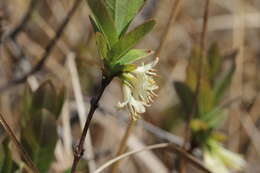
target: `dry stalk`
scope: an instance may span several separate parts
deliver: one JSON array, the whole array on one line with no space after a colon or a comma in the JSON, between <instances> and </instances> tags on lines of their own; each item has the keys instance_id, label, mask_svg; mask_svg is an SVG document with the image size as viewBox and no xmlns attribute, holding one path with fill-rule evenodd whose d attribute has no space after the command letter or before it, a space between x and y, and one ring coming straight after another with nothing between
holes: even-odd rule
<instances>
[{"instance_id":1,"label":"dry stalk","mask_svg":"<svg viewBox=\"0 0 260 173\"><path fill-rule=\"evenodd\" d=\"M127 128L122 139L120 143L119 148L117 152L116 157L120 156L121 155L126 151L127 147L127 142L136 124L137 120L136 120L132 118L130 118L129 121ZM116 173L119 167L120 163L120 161L118 161L114 163L111 170L111 173Z\"/></svg>"}]
</instances>

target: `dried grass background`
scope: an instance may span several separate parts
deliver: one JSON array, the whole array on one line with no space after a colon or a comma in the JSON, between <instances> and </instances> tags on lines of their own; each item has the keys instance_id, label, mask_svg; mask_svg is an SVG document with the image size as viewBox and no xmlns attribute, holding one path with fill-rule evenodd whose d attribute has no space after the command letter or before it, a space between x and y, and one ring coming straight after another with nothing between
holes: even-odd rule
<instances>
[{"instance_id":1,"label":"dried grass background","mask_svg":"<svg viewBox=\"0 0 260 173\"><path fill-rule=\"evenodd\" d=\"M251 173L260 172L260 136L259 132L260 124L260 98L258 94L260 89L259 69L260 58L260 0L211 0L210 11L208 23L207 42L206 49L212 42L218 42L222 56L227 56L233 52L238 51L236 59L236 72L229 90L224 100L240 97L228 108L229 116L221 129L227 135L226 146L233 151L240 152L249 163L244 172ZM19 106L18 101L26 83L33 89L37 88L39 84L49 79L54 82L55 87L60 88L65 85L67 89L67 97L59 123L59 135L62 140L58 141L55 153L57 159L53 164L50 172L60 172L71 167L73 157L72 148L78 140L80 133L79 119L84 122L84 115L88 110L90 97L96 92L101 76L101 63L97 53L93 31L88 17L90 13L87 3L83 1L69 22L61 37L54 46L47 61L43 67L19 85L15 84L1 91L0 100L0 111L4 112L6 120L14 130L16 135L19 136ZM153 104L143 116L143 121L140 121L128 144L130 150L134 150L147 145L166 141L181 143L184 132L184 124L181 117L172 117L172 108L179 101L173 86L173 81L185 79L185 70L192 47L198 45L202 28L203 15L205 0L182 0L176 9L176 0L147 0L145 7L133 22L131 28L149 18L154 18L157 23L155 29L137 46L141 48L152 48L160 58L158 69L160 89L158 91L158 96ZM36 4L32 9L32 16L21 30L14 40L5 41L0 48L0 87L30 71L38 62L45 50L46 46L52 38L73 4L73 0L38 0ZM91 135L87 145L85 159L89 161L89 168L91 172L114 156L120 140L126 126L127 113L116 109L115 106L121 98L121 91L119 83L115 80L106 91L100 103L100 107L94 116L90 131ZM155 151L146 151L128 158L122 162L121 171L125 173L159 173L174 172L176 153L160 149ZM2 39L17 26L28 9L30 0L0 0L0 35ZM201 172L192 166L188 172ZM2 129L0 136L1 142L6 135ZM174 14L171 10L180 11ZM81 118L77 119L77 111Z\"/></svg>"}]
</instances>

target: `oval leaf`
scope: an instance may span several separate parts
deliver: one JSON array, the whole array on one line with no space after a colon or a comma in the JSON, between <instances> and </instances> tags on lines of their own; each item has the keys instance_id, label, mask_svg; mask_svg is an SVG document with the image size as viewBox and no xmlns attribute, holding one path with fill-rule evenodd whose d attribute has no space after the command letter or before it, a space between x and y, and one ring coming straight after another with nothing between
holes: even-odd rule
<instances>
[{"instance_id":1,"label":"oval leaf","mask_svg":"<svg viewBox=\"0 0 260 173\"><path fill-rule=\"evenodd\" d=\"M116 61L117 60L121 57L123 56L133 47L154 27L155 23L155 21L154 20L150 20L140 25L130 32L122 37L118 42L114 45L109 53L109 57L112 61Z\"/></svg>"},{"instance_id":2,"label":"oval leaf","mask_svg":"<svg viewBox=\"0 0 260 173\"><path fill-rule=\"evenodd\" d=\"M131 50L125 55L117 61L116 60L116 64L123 65L131 63L140 59L148 56L154 53L152 50L137 49L133 49Z\"/></svg>"}]
</instances>

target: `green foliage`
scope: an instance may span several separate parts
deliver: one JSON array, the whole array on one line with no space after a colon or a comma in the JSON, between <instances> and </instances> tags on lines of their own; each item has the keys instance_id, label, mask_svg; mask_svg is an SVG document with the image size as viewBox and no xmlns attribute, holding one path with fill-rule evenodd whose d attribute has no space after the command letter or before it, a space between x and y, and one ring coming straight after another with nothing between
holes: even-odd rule
<instances>
[{"instance_id":1,"label":"green foliage","mask_svg":"<svg viewBox=\"0 0 260 173\"><path fill-rule=\"evenodd\" d=\"M218 74L220 70L221 64L221 58L220 60L219 56L220 58L219 49L216 43L213 43L208 52L208 60L210 77L213 80L210 82L214 82L214 80Z\"/></svg>"},{"instance_id":2,"label":"green foliage","mask_svg":"<svg viewBox=\"0 0 260 173\"><path fill-rule=\"evenodd\" d=\"M124 30L127 30L124 28L128 27L128 25L133 19L139 11L140 9L143 5L145 1L143 0L106 0L107 5L110 12L113 17L118 33L118 35L121 35Z\"/></svg>"},{"instance_id":3,"label":"green foliage","mask_svg":"<svg viewBox=\"0 0 260 173\"><path fill-rule=\"evenodd\" d=\"M14 172L15 169L17 169L17 165L13 162L11 152L8 145L9 145L9 139L5 139L2 144L3 156L0 161L0 173L10 173Z\"/></svg>"},{"instance_id":4,"label":"green foliage","mask_svg":"<svg viewBox=\"0 0 260 173\"><path fill-rule=\"evenodd\" d=\"M193 107L196 105L193 105L194 97L195 99L194 94L191 90L185 83L181 82L174 82L174 85L177 93L179 97L184 110L185 110L186 114L187 115L191 114L193 110Z\"/></svg>"},{"instance_id":5,"label":"green foliage","mask_svg":"<svg viewBox=\"0 0 260 173\"><path fill-rule=\"evenodd\" d=\"M11 173L13 164L11 153L8 147L8 141L6 141L8 140L4 141L3 145L4 151L4 156L5 154L4 158L5 157L3 162L3 166L1 170L1 172L6 173Z\"/></svg>"},{"instance_id":6,"label":"green foliage","mask_svg":"<svg viewBox=\"0 0 260 173\"><path fill-rule=\"evenodd\" d=\"M137 60L147 56L151 53L150 51L138 50L131 50L147 33L151 31L155 24L154 20L149 20L138 26L131 31L127 33L128 28L134 18L140 10L144 4L146 0L87 0L89 6L92 12L92 16L90 18L91 22L96 33L96 42L99 54L104 60L105 72L109 75L119 75L123 72L134 68L129 68L129 64Z\"/></svg>"},{"instance_id":7,"label":"green foliage","mask_svg":"<svg viewBox=\"0 0 260 173\"><path fill-rule=\"evenodd\" d=\"M91 20L95 23L94 27L99 29L97 30L101 32L104 34L110 48L112 46L117 42L118 38L118 37L114 21L108 10L105 5L104 1L100 0L87 0L88 3L93 13L93 20Z\"/></svg>"},{"instance_id":8,"label":"green foliage","mask_svg":"<svg viewBox=\"0 0 260 173\"><path fill-rule=\"evenodd\" d=\"M193 141L200 145L205 145L209 139L213 139L216 133L214 130L218 128L225 119L225 114L223 108L224 107L220 105L220 101L224 94L226 90L230 84L235 68L235 63L231 61L232 65L228 68L224 70L224 62L221 58L217 44L214 43L209 49L208 53L206 57L202 57L202 54L199 49L194 49L191 54L190 61L186 71L187 77L185 82L175 82L174 84L177 94L180 99L182 107L185 111L186 115L189 116L189 114L193 113L193 118L191 121L190 126L192 131L192 135Z\"/></svg>"},{"instance_id":9,"label":"green foliage","mask_svg":"<svg viewBox=\"0 0 260 173\"><path fill-rule=\"evenodd\" d=\"M125 35L121 37L119 41L114 45L108 55L108 56L112 61L113 62L118 60L123 56L133 47L154 27L155 23L155 21L154 20L150 20L138 26L134 29Z\"/></svg>"},{"instance_id":10,"label":"green foliage","mask_svg":"<svg viewBox=\"0 0 260 173\"><path fill-rule=\"evenodd\" d=\"M125 55L117 61L114 63L121 65L129 64L140 59L144 57L146 57L152 54L154 52L150 50L137 49L133 49L131 50Z\"/></svg>"},{"instance_id":11,"label":"green foliage","mask_svg":"<svg viewBox=\"0 0 260 173\"><path fill-rule=\"evenodd\" d=\"M50 81L44 83L34 92L33 92L27 88L23 96L21 110L22 108L22 117L21 138L21 142L24 147L41 173L47 172L50 166L54 159L54 151L56 143L58 139L57 132L57 120L60 114L61 110L64 100L64 90L62 90L58 93L56 93L55 89Z\"/></svg>"},{"instance_id":12,"label":"green foliage","mask_svg":"<svg viewBox=\"0 0 260 173\"><path fill-rule=\"evenodd\" d=\"M233 74L234 74L235 68L235 62L232 62L232 66L226 71L222 73L219 79L220 80L217 80L214 86L214 94L215 102L219 102L221 98L224 94L225 90L227 89L231 82Z\"/></svg>"},{"instance_id":13,"label":"green foliage","mask_svg":"<svg viewBox=\"0 0 260 173\"><path fill-rule=\"evenodd\" d=\"M107 43L106 45L106 40L104 36L104 34L103 36L100 32L96 32L96 42L99 54L102 58L102 59L106 58L108 50Z\"/></svg>"}]
</instances>

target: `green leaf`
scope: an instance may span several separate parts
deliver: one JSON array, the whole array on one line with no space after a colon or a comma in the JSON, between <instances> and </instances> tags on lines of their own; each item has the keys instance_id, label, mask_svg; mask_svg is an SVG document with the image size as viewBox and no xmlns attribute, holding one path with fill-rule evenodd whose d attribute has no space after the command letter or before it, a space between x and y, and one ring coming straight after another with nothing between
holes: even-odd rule
<instances>
[{"instance_id":1,"label":"green leaf","mask_svg":"<svg viewBox=\"0 0 260 173\"><path fill-rule=\"evenodd\" d=\"M39 171L44 173L47 172L50 166L54 160L54 152L56 144L58 137L56 130L57 126L56 125L56 120L52 114L48 111L44 110L42 110L35 113L28 122L26 126L22 128L21 133L21 142L27 152L32 159L33 161L39 169Z\"/></svg>"},{"instance_id":2,"label":"green leaf","mask_svg":"<svg viewBox=\"0 0 260 173\"><path fill-rule=\"evenodd\" d=\"M209 81L209 65L205 58L205 57L202 56L201 51L199 48L195 47L192 50L191 55L189 59L189 63L186 69L186 80L187 84L191 87L192 91L195 91L199 79L204 78L204 80Z\"/></svg>"},{"instance_id":3,"label":"green leaf","mask_svg":"<svg viewBox=\"0 0 260 173\"><path fill-rule=\"evenodd\" d=\"M199 92L198 96L198 100L199 116L203 116L207 113L211 111L214 106L214 95L212 87L210 86L210 82L206 79L202 77L201 76L199 88L198 92Z\"/></svg>"},{"instance_id":4,"label":"green leaf","mask_svg":"<svg viewBox=\"0 0 260 173\"><path fill-rule=\"evenodd\" d=\"M142 8L146 0L137 0L134 2L136 3L132 5L131 2L131 0L128 0L129 6L127 13L125 16L124 21L122 26L124 27L120 28L120 37L126 33L128 29L129 25L130 25L134 18Z\"/></svg>"},{"instance_id":5,"label":"green leaf","mask_svg":"<svg viewBox=\"0 0 260 173\"><path fill-rule=\"evenodd\" d=\"M54 100L56 97L56 92L54 87L52 83L53 82L47 81L43 83L39 86L39 87L33 94L33 98L32 102L34 109L39 110L43 108L48 109L52 109L53 106L54 108Z\"/></svg>"},{"instance_id":6,"label":"green leaf","mask_svg":"<svg viewBox=\"0 0 260 173\"><path fill-rule=\"evenodd\" d=\"M57 120L58 118L61 113L62 109L65 99L65 87L63 87L60 91L56 98L55 99L55 107L53 108L54 109L49 111L53 111L52 112L56 118Z\"/></svg>"},{"instance_id":7,"label":"green leaf","mask_svg":"<svg viewBox=\"0 0 260 173\"><path fill-rule=\"evenodd\" d=\"M221 57L220 57L218 45L215 43L213 44L212 44L208 52L208 60L210 68L209 67L210 78L213 83L214 83L216 76L220 70L221 62Z\"/></svg>"},{"instance_id":8,"label":"green leaf","mask_svg":"<svg viewBox=\"0 0 260 173\"><path fill-rule=\"evenodd\" d=\"M22 115L21 125L24 126L26 126L26 123L29 118L30 120L31 113L32 111L33 113L35 108L32 105L32 96L33 94L29 86L27 84L24 91L24 92L21 98L20 105L20 111Z\"/></svg>"},{"instance_id":9,"label":"green leaf","mask_svg":"<svg viewBox=\"0 0 260 173\"><path fill-rule=\"evenodd\" d=\"M102 32L100 28L100 26L98 26L97 22L95 20L92 16L89 16L90 21L94 30L94 32Z\"/></svg>"},{"instance_id":10,"label":"green leaf","mask_svg":"<svg viewBox=\"0 0 260 173\"><path fill-rule=\"evenodd\" d=\"M192 51L188 66L186 70L186 81L188 85L194 93L198 92L197 100L196 100L198 104L198 115L201 116L208 112L212 109L214 101L213 96L212 87L209 78L209 65L205 58L201 56L201 50L195 47Z\"/></svg>"},{"instance_id":11,"label":"green leaf","mask_svg":"<svg viewBox=\"0 0 260 173\"><path fill-rule=\"evenodd\" d=\"M123 56L133 47L154 27L155 23L155 21L154 20L150 20L140 25L130 32L120 38L120 40L114 45L109 53L109 58L114 62L121 58Z\"/></svg>"},{"instance_id":12,"label":"green leaf","mask_svg":"<svg viewBox=\"0 0 260 173\"><path fill-rule=\"evenodd\" d=\"M123 70L121 71L128 73L126 72L130 72L136 69L138 67L134 64L128 64L123 66Z\"/></svg>"},{"instance_id":13,"label":"green leaf","mask_svg":"<svg viewBox=\"0 0 260 173\"><path fill-rule=\"evenodd\" d=\"M105 0L107 6L107 10L108 9L110 13L114 20L115 13L116 1L118 0Z\"/></svg>"},{"instance_id":14,"label":"green leaf","mask_svg":"<svg viewBox=\"0 0 260 173\"><path fill-rule=\"evenodd\" d=\"M235 70L235 64L236 63L232 62L232 65L227 71L223 72L222 77L216 81L215 85L214 86L214 97L215 103L218 103L223 95L224 95L225 91L230 84Z\"/></svg>"},{"instance_id":15,"label":"green leaf","mask_svg":"<svg viewBox=\"0 0 260 173\"><path fill-rule=\"evenodd\" d=\"M189 115L193 110L192 111L194 104L193 106L194 99L194 95L193 93L187 84L186 84L182 82L174 82L174 86L176 90L176 92L180 99L183 107L187 115Z\"/></svg>"},{"instance_id":16,"label":"green leaf","mask_svg":"<svg viewBox=\"0 0 260 173\"><path fill-rule=\"evenodd\" d=\"M87 0L89 6L92 11L94 17L93 18L92 23L94 20L95 25L94 26L99 28L105 36L111 46L115 44L118 41L118 37L116 29L115 24L111 15L105 5L103 0Z\"/></svg>"},{"instance_id":17,"label":"green leaf","mask_svg":"<svg viewBox=\"0 0 260 173\"><path fill-rule=\"evenodd\" d=\"M69 168L64 171L62 172L65 173L71 173L71 168Z\"/></svg>"},{"instance_id":18,"label":"green leaf","mask_svg":"<svg viewBox=\"0 0 260 173\"><path fill-rule=\"evenodd\" d=\"M106 41L104 37L101 33L97 32L96 35L96 41L97 47L99 54L103 59L108 57L107 56L108 49Z\"/></svg>"},{"instance_id":19,"label":"green leaf","mask_svg":"<svg viewBox=\"0 0 260 173\"><path fill-rule=\"evenodd\" d=\"M190 126L193 132L194 131L195 132L200 131L204 131L208 130L208 124L201 120L197 119L192 119L194 120L191 120Z\"/></svg>"},{"instance_id":20,"label":"green leaf","mask_svg":"<svg viewBox=\"0 0 260 173\"><path fill-rule=\"evenodd\" d=\"M12 173L13 167L13 163L11 153L9 147L8 148L9 140L7 139L3 141L3 146L4 158L1 169L0 173Z\"/></svg>"},{"instance_id":21,"label":"green leaf","mask_svg":"<svg viewBox=\"0 0 260 173\"><path fill-rule=\"evenodd\" d=\"M148 56L154 53L152 50L137 49L133 49L131 50L127 53L127 54L122 57L117 61L114 63L121 65L129 64L143 58Z\"/></svg>"},{"instance_id":22,"label":"green leaf","mask_svg":"<svg viewBox=\"0 0 260 173\"><path fill-rule=\"evenodd\" d=\"M46 109L52 113L57 119L60 114L64 100L65 94L65 92L63 88L59 94L57 94L55 89L51 81L47 81L43 83L42 83L38 89L33 93L32 100L32 104L31 109L32 109L30 113L32 114L36 111L38 111L42 109Z\"/></svg>"},{"instance_id":23,"label":"green leaf","mask_svg":"<svg viewBox=\"0 0 260 173\"><path fill-rule=\"evenodd\" d=\"M218 127L219 127L220 124L224 122L225 118L226 117L224 111L223 113L223 108L220 106L218 106L216 107L206 114L201 117L201 120L205 121L206 122L207 122L208 127L212 129L214 129Z\"/></svg>"},{"instance_id":24,"label":"green leaf","mask_svg":"<svg viewBox=\"0 0 260 173\"><path fill-rule=\"evenodd\" d=\"M126 30L133 19L137 14L143 5L145 1L146 0L106 0L108 8L109 9L112 15L115 22L115 25L117 29L119 35Z\"/></svg>"},{"instance_id":25,"label":"green leaf","mask_svg":"<svg viewBox=\"0 0 260 173\"><path fill-rule=\"evenodd\" d=\"M198 81L199 66L199 61L201 61L201 54L199 49L195 47L196 48L193 48L189 59L189 63L186 69L186 81L187 85L191 88L192 91L194 91L196 90L196 86Z\"/></svg>"}]
</instances>

